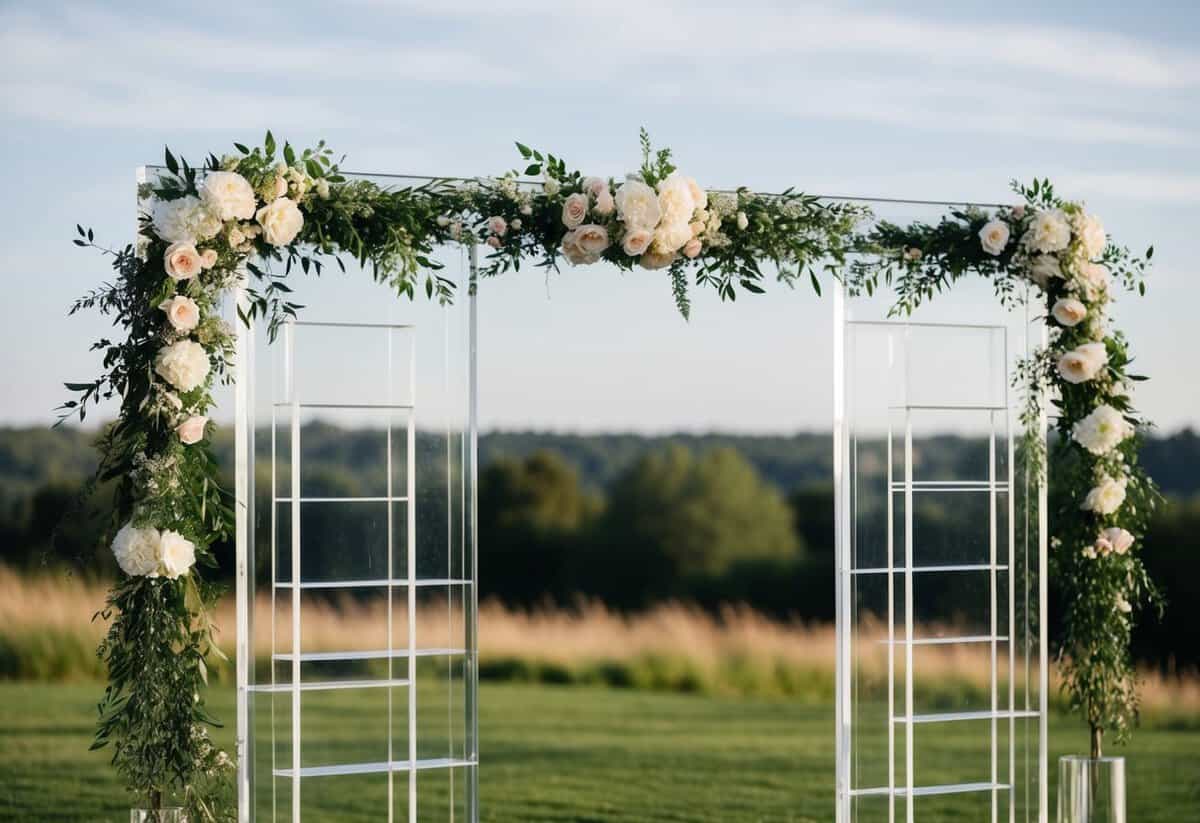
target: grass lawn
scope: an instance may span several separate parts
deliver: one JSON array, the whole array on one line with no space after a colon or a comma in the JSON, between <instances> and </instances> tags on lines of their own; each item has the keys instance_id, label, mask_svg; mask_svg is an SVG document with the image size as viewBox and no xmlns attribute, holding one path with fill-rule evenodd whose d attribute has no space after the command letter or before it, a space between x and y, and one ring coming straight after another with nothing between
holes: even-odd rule
<instances>
[{"instance_id":1,"label":"grass lawn","mask_svg":"<svg viewBox=\"0 0 1200 823\"><path fill-rule=\"evenodd\" d=\"M832 820L833 730L832 707L765 699L731 699L571 687L483 684L480 722L482 746L481 788L483 821L526 823L554 821L652 823ZM0 684L0 821L126 821L129 803L108 768L106 752L87 753L99 685ZM1130 819L1133 823L1200 820L1200 730L1140 729L1132 746L1121 752L1129 759ZM368 797L381 783L361 790L326 777L307 799L321 808L305 820L348 821L385 819ZM1057 719L1052 725L1052 758L1082 747L1085 737L1073 720ZM358 719L370 724L378 715L349 702L323 720L331 730L353 730ZM233 720L233 691L223 688L213 690L212 703L219 716ZM981 821L975 813L951 814L950 807L928 819ZM429 820L445 820L444 813L429 807ZM231 737L228 728L217 735L225 742ZM445 791L432 785L430 798Z\"/></svg>"}]
</instances>

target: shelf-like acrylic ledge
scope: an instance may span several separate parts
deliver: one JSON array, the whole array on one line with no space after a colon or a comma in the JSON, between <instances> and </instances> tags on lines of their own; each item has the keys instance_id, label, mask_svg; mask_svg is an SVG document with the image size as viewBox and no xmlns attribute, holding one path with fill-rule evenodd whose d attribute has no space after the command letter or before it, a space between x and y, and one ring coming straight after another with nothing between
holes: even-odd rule
<instances>
[{"instance_id":1,"label":"shelf-like acrylic ledge","mask_svg":"<svg viewBox=\"0 0 1200 823\"><path fill-rule=\"evenodd\" d=\"M288 497L276 497L274 502L280 504L289 504L298 500L299 503L366 503L407 502L408 498L404 496L334 497L306 497L302 496L298 498Z\"/></svg>"},{"instance_id":2,"label":"shelf-like acrylic ledge","mask_svg":"<svg viewBox=\"0 0 1200 823\"><path fill-rule=\"evenodd\" d=\"M912 723L917 724L980 720L1034 718L1038 716L1039 712L1020 710L1014 711L1000 710L994 711L984 710L976 711L918 714L912 715ZM908 718L902 715L894 718L894 722L904 724L908 722Z\"/></svg>"},{"instance_id":3,"label":"shelf-like acrylic ledge","mask_svg":"<svg viewBox=\"0 0 1200 823\"><path fill-rule=\"evenodd\" d=\"M913 797L1007 790L1011 787L1004 783L979 782L969 783L948 784L914 787L912 793ZM897 786L894 790L887 787L876 787L850 790L849 794L854 797L873 796L886 796L890 794L897 796L907 796L908 792L907 787Z\"/></svg>"},{"instance_id":4,"label":"shelf-like acrylic ledge","mask_svg":"<svg viewBox=\"0 0 1200 823\"><path fill-rule=\"evenodd\" d=\"M953 572L992 571L1005 571L1009 568L1006 564L955 564L941 565L915 566L910 570L915 574ZM895 574L904 574L907 569L903 566L890 568L886 567L869 567L850 569L851 575L880 574L885 574L890 571Z\"/></svg>"},{"instance_id":5,"label":"shelf-like acrylic ledge","mask_svg":"<svg viewBox=\"0 0 1200 823\"><path fill-rule=\"evenodd\" d=\"M367 588L398 587L405 587L411 584L417 587L446 586L465 586L472 585L472 580L457 578L421 578L411 581L406 578L373 578L367 579L324 581L300 581L299 588L303 590L319 589ZM276 588L290 589L296 587L291 581L281 581L274 584Z\"/></svg>"},{"instance_id":6,"label":"shelf-like acrylic ledge","mask_svg":"<svg viewBox=\"0 0 1200 823\"><path fill-rule=\"evenodd\" d=\"M988 492L1006 493L1009 487L1007 482L973 481L955 481L951 482L927 481L912 481L911 487L912 492L917 494L936 493L965 492L969 493ZM910 485L902 481L893 481L890 489L894 492L899 493L908 491Z\"/></svg>"},{"instance_id":7,"label":"shelf-like acrylic ledge","mask_svg":"<svg viewBox=\"0 0 1200 823\"><path fill-rule=\"evenodd\" d=\"M320 652L302 652L299 656L300 662L323 662L398 658L464 655L466 650L459 648L421 648L412 650L406 649L389 650L338 651ZM273 654L272 659L279 662L292 662L297 655L290 653Z\"/></svg>"},{"instance_id":8,"label":"shelf-like acrylic ledge","mask_svg":"<svg viewBox=\"0 0 1200 823\"><path fill-rule=\"evenodd\" d=\"M311 691L319 691L407 687L410 681L406 679L379 679L375 680L321 681L301 682L296 690L291 683L272 683L254 684L247 687L249 691L256 693L289 693L295 690L304 692Z\"/></svg>"},{"instance_id":9,"label":"shelf-like acrylic ledge","mask_svg":"<svg viewBox=\"0 0 1200 823\"><path fill-rule=\"evenodd\" d=\"M912 645L930 645L953 644L984 643L993 641L1004 642L1008 640L1008 636L978 635L970 635L968 636L956 636L915 638L911 641ZM877 642L884 644L908 645L908 641L904 639L898 639L891 641L883 639Z\"/></svg>"},{"instance_id":10,"label":"shelf-like acrylic ledge","mask_svg":"<svg viewBox=\"0 0 1200 823\"><path fill-rule=\"evenodd\" d=\"M300 767L298 777L305 778L347 775L355 775L394 772L406 772L414 770L411 761L386 761L350 764L307 767ZM415 766L415 771L463 767L477 765L475 760L448 758L435 758L431 759L418 759ZM274 777L289 778L298 776L293 769L273 769Z\"/></svg>"}]
</instances>

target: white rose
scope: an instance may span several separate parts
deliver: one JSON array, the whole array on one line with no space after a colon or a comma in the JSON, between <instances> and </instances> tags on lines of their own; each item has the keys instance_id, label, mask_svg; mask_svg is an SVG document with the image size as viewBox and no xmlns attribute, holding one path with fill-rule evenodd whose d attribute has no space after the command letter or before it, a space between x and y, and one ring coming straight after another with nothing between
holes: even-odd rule
<instances>
[{"instance_id":1,"label":"white rose","mask_svg":"<svg viewBox=\"0 0 1200 823\"><path fill-rule=\"evenodd\" d=\"M586 194L578 193L573 193L565 199L562 210L562 223L569 228L573 229L581 225L586 217L588 208L588 198Z\"/></svg>"},{"instance_id":2,"label":"white rose","mask_svg":"<svg viewBox=\"0 0 1200 823\"><path fill-rule=\"evenodd\" d=\"M615 201L613 195L606 189L599 194L593 207L594 213L601 216L607 216L613 213L615 209Z\"/></svg>"},{"instance_id":3,"label":"white rose","mask_svg":"<svg viewBox=\"0 0 1200 823\"><path fill-rule=\"evenodd\" d=\"M304 218L296 203L292 200L285 197L279 197L267 205L259 209L256 215L257 222L261 225L267 242L276 246L285 246L294 240L303 226Z\"/></svg>"},{"instance_id":4,"label":"white rose","mask_svg":"<svg viewBox=\"0 0 1200 823\"><path fill-rule=\"evenodd\" d=\"M692 239L692 233L690 227L687 223L677 222L671 223L664 221L655 231L652 249L656 253L662 255L672 255Z\"/></svg>"},{"instance_id":5,"label":"white rose","mask_svg":"<svg viewBox=\"0 0 1200 823\"><path fill-rule=\"evenodd\" d=\"M164 254L164 267L168 275L177 282L192 279L199 275L203 268L203 259L193 244L184 242L177 242L169 245Z\"/></svg>"},{"instance_id":6,"label":"white rose","mask_svg":"<svg viewBox=\"0 0 1200 823\"><path fill-rule=\"evenodd\" d=\"M622 244L623 251L630 256L637 256L643 254L648 248L654 237L653 231L639 227L631 229L625 233Z\"/></svg>"},{"instance_id":7,"label":"white rose","mask_svg":"<svg viewBox=\"0 0 1200 823\"><path fill-rule=\"evenodd\" d=\"M249 182L238 173L230 171L216 171L207 173L200 187L200 198L210 212L222 221L251 219L254 215L256 203L255 193Z\"/></svg>"},{"instance_id":8,"label":"white rose","mask_svg":"<svg viewBox=\"0 0 1200 823\"><path fill-rule=\"evenodd\" d=\"M330 195L330 189L329 182L323 178L315 180L315 188L318 195L321 199L328 199Z\"/></svg>"},{"instance_id":9,"label":"white rose","mask_svg":"<svg viewBox=\"0 0 1200 823\"><path fill-rule=\"evenodd\" d=\"M1118 554L1123 554L1127 553L1134 543L1134 536L1128 531L1122 528L1116 527L1110 527L1102 531L1100 536L1097 541L1098 547L1102 540L1109 551Z\"/></svg>"},{"instance_id":10,"label":"white rose","mask_svg":"<svg viewBox=\"0 0 1200 823\"><path fill-rule=\"evenodd\" d=\"M1102 455L1106 454L1134 433L1134 429L1118 410L1105 404L1099 406L1086 416L1075 422L1072 429L1072 437L1085 449L1095 455Z\"/></svg>"},{"instance_id":11,"label":"white rose","mask_svg":"<svg viewBox=\"0 0 1200 823\"><path fill-rule=\"evenodd\" d=\"M742 211L738 211L736 217L736 224L739 230L747 229L749 224L748 216Z\"/></svg>"},{"instance_id":12,"label":"white rose","mask_svg":"<svg viewBox=\"0 0 1200 823\"><path fill-rule=\"evenodd\" d=\"M609 189L607 181L602 178L596 177L588 177L583 182L583 189L585 193L594 199L598 199L603 193L608 193Z\"/></svg>"},{"instance_id":13,"label":"white rose","mask_svg":"<svg viewBox=\"0 0 1200 823\"><path fill-rule=\"evenodd\" d=\"M1081 211L1075 217L1075 232L1088 259L1093 260L1102 256L1107 243L1107 239L1103 225L1099 219L1093 215Z\"/></svg>"},{"instance_id":14,"label":"white rose","mask_svg":"<svg viewBox=\"0 0 1200 823\"><path fill-rule=\"evenodd\" d=\"M507 221L501 216L493 216L488 219L488 227L490 232L495 235L501 237L505 235L508 229Z\"/></svg>"},{"instance_id":15,"label":"white rose","mask_svg":"<svg viewBox=\"0 0 1200 823\"><path fill-rule=\"evenodd\" d=\"M160 349L156 357L154 367L157 374L180 391L188 392L201 385L208 375L211 365L206 351L200 344L190 340L182 340Z\"/></svg>"},{"instance_id":16,"label":"white rose","mask_svg":"<svg viewBox=\"0 0 1200 823\"><path fill-rule=\"evenodd\" d=\"M160 535L156 529L135 527L132 523L128 523L119 530L112 543L112 550L119 566L127 575L157 577L159 569Z\"/></svg>"},{"instance_id":17,"label":"white rose","mask_svg":"<svg viewBox=\"0 0 1200 823\"><path fill-rule=\"evenodd\" d=\"M689 259L694 259L699 256L702 248L702 242L698 237L694 237L685 244L682 250L683 255Z\"/></svg>"},{"instance_id":18,"label":"white rose","mask_svg":"<svg viewBox=\"0 0 1200 823\"><path fill-rule=\"evenodd\" d=\"M169 530L163 530L161 534L160 547L160 558L162 573L168 578L174 580L181 576L186 575L195 562L195 547L193 543L175 531Z\"/></svg>"},{"instance_id":19,"label":"white rose","mask_svg":"<svg viewBox=\"0 0 1200 823\"><path fill-rule=\"evenodd\" d=\"M520 218L515 218L510 222L510 227L515 231L519 231L522 227L523 224Z\"/></svg>"},{"instance_id":20,"label":"white rose","mask_svg":"<svg viewBox=\"0 0 1200 823\"><path fill-rule=\"evenodd\" d=\"M1031 280L1045 290L1048 286L1052 278L1064 278L1060 263L1054 255L1044 254L1036 256L1032 260L1029 275Z\"/></svg>"},{"instance_id":21,"label":"white rose","mask_svg":"<svg viewBox=\"0 0 1200 823\"><path fill-rule=\"evenodd\" d=\"M1081 345L1061 356L1058 361L1057 366L1060 375L1069 382L1078 384L1093 379L1107 364L1107 352L1103 343L1093 342Z\"/></svg>"},{"instance_id":22,"label":"white rose","mask_svg":"<svg viewBox=\"0 0 1200 823\"><path fill-rule=\"evenodd\" d=\"M610 245L610 241L607 229L603 225L587 224L578 227L574 233L574 241L584 253L591 255L599 255Z\"/></svg>"},{"instance_id":23,"label":"white rose","mask_svg":"<svg viewBox=\"0 0 1200 823\"><path fill-rule=\"evenodd\" d=\"M1064 212L1060 208L1047 211L1040 212L1034 216L1024 237L1024 242L1027 247L1037 252L1044 253L1050 253L1063 250L1069 245L1071 237L1071 230L1069 222Z\"/></svg>"},{"instance_id":24,"label":"white rose","mask_svg":"<svg viewBox=\"0 0 1200 823\"><path fill-rule=\"evenodd\" d=\"M997 256L1003 252L1009 240L1010 232L1008 224L1001 220L991 220L983 226L978 235L980 239L983 250L990 255Z\"/></svg>"},{"instance_id":25,"label":"white rose","mask_svg":"<svg viewBox=\"0 0 1200 823\"><path fill-rule=\"evenodd\" d=\"M184 243L194 245L197 241L211 238L221 230L222 223L215 215L211 214L201 201L196 197L190 195L172 200L159 200L154 203L152 210L152 225L157 236L168 243Z\"/></svg>"},{"instance_id":26,"label":"white rose","mask_svg":"<svg viewBox=\"0 0 1200 823\"><path fill-rule=\"evenodd\" d=\"M199 322L199 310L195 301L188 297L181 295L176 296L161 303L158 307L166 313L168 321L174 330L183 333L187 333L195 329Z\"/></svg>"},{"instance_id":27,"label":"white rose","mask_svg":"<svg viewBox=\"0 0 1200 823\"><path fill-rule=\"evenodd\" d=\"M618 215L628 228L639 228L652 229L658 224L661 214L658 197L650 186L639 180L628 180L617 189L615 200Z\"/></svg>"},{"instance_id":28,"label":"white rose","mask_svg":"<svg viewBox=\"0 0 1200 823\"><path fill-rule=\"evenodd\" d=\"M208 418L201 415L194 415L189 417L176 427L176 432L181 442L185 445L191 445L196 443L203 439L206 426L208 422Z\"/></svg>"},{"instance_id":29,"label":"white rose","mask_svg":"<svg viewBox=\"0 0 1200 823\"><path fill-rule=\"evenodd\" d=\"M1056 301L1052 309L1052 314L1056 321L1066 327L1073 327L1083 320L1087 314L1087 309L1082 302L1074 298L1064 298Z\"/></svg>"},{"instance_id":30,"label":"white rose","mask_svg":"<svg viewBox=\"0 0 1200 823\"><path fill-rule=\"evenodd\" d=\"M644 268L650 270L662 269L671 265L677 257L677 253L660 253L651 249L643 253L639 259L639 264Z\"/></svg>"},{"instance_id":31,"label":"white rose","mask_svg":"<svg viewBox=\"0 0 1200 823\"><path fill-rule=\"evenodd\" d=\"M1109 515L1118 510L1124 501L1126 496L1127 480L1123 478L1119 480L1115 480L1107 476L1103 476L1098 484L1087 493L1084 501L1081 505L1081 509L1094 512L1101 515Z\"/></svg>"},{"instance_id":32,"label":"white rose","mask_svg":"<svg viewBox=\"0 0 1200 823\"><path fill-rule=\"evenodd\" d=\"M658 183L659 203L662 222L675 224L680 223L686 224L690 222L696 207L687 179L676 171Z\"/></svg>"},{"instance_id":33,"label":"white rose","mask_svg":"<svg viewBox=\"0 0 1200 823\"><path fill-rule=\"evenodd\" d=\"M579 245L578 240L577 232L573 229L564 236L561 247L564 254L572 265L582 265L594 263L599 260L599 256L591 253L585 250Z\"/></svg>"}]
</instances>

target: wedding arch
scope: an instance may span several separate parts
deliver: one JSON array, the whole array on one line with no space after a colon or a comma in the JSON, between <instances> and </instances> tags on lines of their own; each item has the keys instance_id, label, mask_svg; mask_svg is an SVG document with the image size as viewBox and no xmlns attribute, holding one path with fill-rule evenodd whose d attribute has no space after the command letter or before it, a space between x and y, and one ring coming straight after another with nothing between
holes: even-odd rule
<instances>
[{"instance_id":1,"label":"wedding arch","mask_svg":"<svg viewBox=\"0 0 1200 823\"><path fill-rule=\"evenodd\" d=\"M300 337L343 326L302 321L288 280L352 258L398 295L468 312L457 353L467 364L455 379L473 380L473 302L480 282L530 264L550 270L599 262L660 273L685 318L692 288L711 288L724 300L765 292L770 283L835 287L839 387L835 440L838 456L838 815L848 821L876 799L914 819L914 798L941 790L913 782L914 727L958 718L914 711L913 666L921 643L964 640L914 637L914 590L923 573L981 571L990 591L991 706L967 719L991 724L991 780L949 788L990 795L994 820L999 792L1015 790L998 777L997 721L1035 720L1040 791L1028 807L1045 820L1046 576L1052 573L1065 596L1058 660L1064 689L1091 729L1091 753L1099 757L1103 736L1127 737L1138 703L1129 643L1135 608L1156 601L1137 549L1158 492L1137 461L1138 431L1149 424L1132 406L1129 341L1108 323L1106 308L1119 286L1143 293L1148 260L1109 240L1099 220L1044 181L1012 186L1020 201L1011 207L952 207L938 220L904 225L875 219L867 204L795 192L707 191L676 169L670 150L655 150L643 130L641 167L623 180L584 176L559 157L518 144L521 166L497 178L408 180L392 187L342 172L325 144L299 152L273 138L194 167L166 152L164 165L140 181L141 214L136 244L104 250L81 225L74 243L110 254L115 277L73 304L109 315L120 336L95 342L105 368L96 380L69 384L64 420L115 397L121 410L100 440L97 479L115 483L112 548L122 572L101 612L112 623L99 651L110 670L94 746L111 748L113 764L136 799L150 807L185 804L193 820L252 817L251 783L258 770L251 716L254 694L289 696L287 761L260 767L266 778L292 787L287 815L299 821L301 777L380 773L407 776L409 812L415 812L418 770L460 770L466 817L478 818L475 668L474 391L468 384L441 441L446 470L437 488L459 556L442 575L427 575L416 550L416 453L425 447L415 421L413 331L406 323L356 330L385 337L386 392L364 404L301 395L295 383ZM303 495L299 424L302 405L362 406L385 417L388 470L376 497L385 536L383 579L308 580L300 536ZM258 679L250 643L253 438L250 422L238 430L237 489L223 489L209 439L214 384L235 381L240 405L248 405L254 327L285 342L282 388L272 397L271 540L290 546L286 558L271 543L270 599L288 603L291 651L276 653L274 611L268 679ZM920 345L996 352L997 327L924 330L906 318L968 273L989 279L1001 307L1021 306L1040 332L1015 369L1019 431L996 435L1013 404L988 399L931 403L914 385ZM349 583L382 587L388 600L387 646L368 681L306 678L302 666L334 659L301 648L303 590ZM301 694L371 685L386 691L387 755L381 762L328 766L301 762ZM214 566L213 543L238 540L238 759L213 746L203 693L210 659L221 655L207 614L220 592L199 571ZM983 411L990 426L986 479L931 480L914 477L913 443L925 411ZM981 558L921 561L913 535L919 493L980 491L989 517L988 549ZM456 656L463 736L449 756L422 758L416 743L418 659L424 654ZM872 733L888 747L878 781L864 785L851 773L858 707L850 686L859 649L874 643L887 650L885 730ZM1035 521L1020 585L1035 595L1021 618L1039 683L1017 701L1010 664L1007 701L998 698L998 643L1016 660L1015 454L1028 470L1024 513ZM853 417L866 382L854 374L854 354L880 345L905 363L895 394L885 387L879 418L866 424ZM422 584L458 598L460 648L420 647L414 618ZM883 448L886 501L869 515L886 519L885 555L869 563L859 537L866 477L859 448ZM445 275L434 251L447 243L467 247L471 266L459 281ZM407 748L393 752L393 689L407 689ZM856 322L847 301L893 296L885 318ZM1046 498L1047 427L1054 420L1055 507ZM215 787L237 768L238 809L221 805ZM221 319L222 304L236 297L238 324ZM392 619L407 615L405 639L397 644ZM902 737L908 761L897 778L897 737ZM1004 632L999 586L1008 588L1007 637ZM865 587L878 584L875 606L862 608ZM872 636L870 620L883 615L887 637Z\"/></svg>"}]
</instances>

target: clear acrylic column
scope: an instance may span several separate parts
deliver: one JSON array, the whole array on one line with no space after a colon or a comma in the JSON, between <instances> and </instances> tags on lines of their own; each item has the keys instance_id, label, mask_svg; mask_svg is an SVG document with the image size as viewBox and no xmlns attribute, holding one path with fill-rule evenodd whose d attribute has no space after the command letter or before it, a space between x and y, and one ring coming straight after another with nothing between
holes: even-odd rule
<instances>
[{"instance_id":1,"label":"clear acrylic column","mask_svg":"<svg viewBox=\"0 0 1200 823\"><path fill-rule=\"evenodd\" d=\"M1046 821L1046 688L1044 487L1027 464L1019 417L1021 399L1011 380L1015 361L1041 339L1041 324L1023 306L1007 313L991 294L972 322L941 322L929 311L921 321L888 319L886 297L856 300L835 294L835 445L837 496L837 820L843 823L960 819L978 821Z\"/></svg>"},{"instance_id":2,"label":"clear acrylic column","mask_svg":"<svg viewBox=\"0 0 1200 823\"><path fill-rule=\"evenodd\" d=\"M270 346L265 328L241 329L242 351L249 354L239 394L239 486L245 532L240 536L239 719L243 766L239 795L242 821L473 821L478 819L476 690L475 383L475 305L463 288L453 306L403 302L412 321L384 323L321 319L319 306L306 307L300 319L284 324Z\"/></svg>"}]
</instances>

